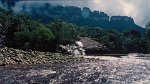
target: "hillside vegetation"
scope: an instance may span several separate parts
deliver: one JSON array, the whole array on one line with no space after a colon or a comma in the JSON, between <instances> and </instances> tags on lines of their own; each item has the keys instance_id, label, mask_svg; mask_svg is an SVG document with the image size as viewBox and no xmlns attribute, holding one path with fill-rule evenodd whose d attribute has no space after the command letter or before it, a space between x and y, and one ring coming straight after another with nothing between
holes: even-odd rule
<instances>
[{"instance_id":1,"label":"hillside vegetation","mask_svg":"<svg viewBox=\"0 0 150 84\"><path fill-rule=\"evenodd\" d=\"M99 27L104 28L102 29L107 29L111 28L121 32L128 29L135 29L143 33L145 30L145 29L137 25L134 21L132 17L124 16L110 16L104 12L95 10L93 11L91 10L87 7L81 8L73 6L54 6L50 4L46 3L41 6L33 6L29 8L25 6L24 7L21 11L29 15L33 18L37 20L38 19L42 20L40 21L46 23L52 22L52 20L56 18L56 17L68 22L71 23L75 24L79 26ZM30 12L29 10L30 8Z\"/></svg>"},{"instance_id":2,"label":"hillside vegetation","mask_svg":"<svg viewBox=\"0 0 150 84\"><path fill-rule=\"evenodd\" d=\"M2 26L1 29L1 35L5 35L5 42L4 44L5 46L19 49L30 50L30 49L34 50L43 51L57 52L60 50L59 49L58 45L63 44L70 44L74 42L75 40L79 40L81 36L82 37L87 37L95 39L98 42L106 46L106 50L105 48L101 53L128 53L132 52L145 53L149 53L150 47L150 40L149 35L150 33L148 28L146 32L147 33L141 34L138 30L134 29L128 30L121 32L115 31L117 30L108 29L104 29L97 27L87 27L89 26L84 27L80 27L71 23L66 22L56 18L54 20L47 24L45 24L37 20L32 19L31 17L24 14L16 14L12 12L14 11L9 11L2 9L0 9L0 22Z\"/></svg>"}]
</instances>

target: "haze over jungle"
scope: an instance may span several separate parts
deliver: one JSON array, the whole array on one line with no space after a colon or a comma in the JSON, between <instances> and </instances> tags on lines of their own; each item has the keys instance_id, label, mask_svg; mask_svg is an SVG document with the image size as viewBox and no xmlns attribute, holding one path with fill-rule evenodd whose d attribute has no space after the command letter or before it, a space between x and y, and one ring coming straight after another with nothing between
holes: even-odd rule
<instances>
[{"instance_id":1,"label":"haze over jungle","mask_svg":"<svg viewBox=\"0 0 150 84\"><path fill-rule=\"evenodd\" d=\"M53 0L44 0L46 1L38 0L20 0L12 0L14 1L6 0L2 0L0 4L0 6L6 8L11 8L15 10L13 11L20 11L25 8L26 6L27 10L31 10L29 9L34 6L35 7L44 5L46 3L54 5L71 6L81 7L79 8L87 7L91 9L92 11L95 10L102 11L106 13L110 16L119 16L117 15L133 17L136 23L141 26L144 27L145 27L146 23L148 23L150 17L149 15L150 1L146 0L145 1L141 0L108 0L110 1L104 0L81 0L83 1L75 0L77 1L71 0Z\"/></svg>"},{"instance_id":2,"label":"haze over jungle","mask_svg":"<svg viewBox=\"0 0 150 84\"><path fill-rule=\"evenodd\" d=\"M107 7L104 7L103 0L95 0L91 1L85 0L80 2L80 1L39 1L28 1L16 0L12 1L6 0L2 0L0 6L7 9L13 9L16 13L21 12L23 12L31 16L35 19L39 19L43 22L45 23L49 23L51 21L56 17L65 21L72 22L70 23L76 24L79 26L99 27L104 28L110 28L115 29L119 31L121 31L129 29L135 29L141 31L139 32L143 32L146 31L142 28L143 27L145 26L145 22L144 24L140 22L141 20L136 20L138 19L133 15L130 15L129 12L130 12L130 8L129 8L125 10L124 7L125 6L129 6L131 5L123 4L123 5L119 7L113 6L112 10L109 10L110 8L108 7L112 7L112 6L113 3L106 4L110 6ZM122 3L119 1L115 1L118 3L115 3L119 5ZM94 7L91 5L89 4L95 4ZM113 0L109 2L115 2ZM128 3L133 3L131 2L125 2ZM140 24L137 25L136 22ZM82 3L84 2L85 4ZM135 22L134 20L135 18ZM136 21L140 21L138 22ZM137 26L139 25L141 26ZM107 9L104 9L105 8ZM105 12L102 12L103 11Z\"/></svg>"}]
</instances>

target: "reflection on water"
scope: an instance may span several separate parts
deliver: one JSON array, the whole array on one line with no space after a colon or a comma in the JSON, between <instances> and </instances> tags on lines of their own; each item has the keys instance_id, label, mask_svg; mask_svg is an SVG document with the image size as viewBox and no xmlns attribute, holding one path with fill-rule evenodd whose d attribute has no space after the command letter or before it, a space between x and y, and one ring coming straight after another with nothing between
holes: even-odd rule
<instances>
[{"instance_id":1,"label":"reflection on water","mask_svg":"<svg viewBox=\"0 0 150 84\"><path fill-rule=\"evenodd\" d=\"M24 84L28 83L51 84L103 84L101 83L106 84L131 84L129 83L135 84L139 83L139 84L143 83L147 84L150 83L150 60L146 60L144 59L149 59L148 57L142 58L143 59L132 57L125 57L121 58L109 57L98 57L94 59L101 59L99 60L95 60L88 62L72 62L61 64L43 64L31 66L25 66L15 67L17 66L11 67L1 67L0 70L0 84Z\"/></svg>"}]
</instances>

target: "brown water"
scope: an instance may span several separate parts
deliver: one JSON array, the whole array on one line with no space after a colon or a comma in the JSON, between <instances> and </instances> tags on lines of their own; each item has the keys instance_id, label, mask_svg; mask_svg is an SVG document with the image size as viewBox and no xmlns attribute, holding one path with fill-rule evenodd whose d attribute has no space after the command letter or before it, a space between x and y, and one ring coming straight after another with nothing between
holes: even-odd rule
<instances>
[{"instance_id":1,"label":"brown water","mask_svg":"<svg viewBox=\"0 0 150 84\"><path fill-rule=\"evenodd\" d=\"M126 57L120 58L112 57L108 57L100 56L102 57L96 56L85 56L85 58L93 59L93 61L85 62L72 62L61 64L45 64L29 66L22 66L4 67L0 67L0 84L34 84L32 83L41 84L150 84L150 58L148 57Z\"/></svg>"}]
</instances>

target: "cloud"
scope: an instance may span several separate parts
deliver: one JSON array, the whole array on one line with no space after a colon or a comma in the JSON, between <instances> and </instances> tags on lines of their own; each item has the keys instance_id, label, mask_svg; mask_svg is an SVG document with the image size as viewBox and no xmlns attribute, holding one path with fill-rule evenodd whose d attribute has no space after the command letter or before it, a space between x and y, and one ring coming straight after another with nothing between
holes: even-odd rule
<instances>
[{"instance_id":1,"label":"cloud","mask_svg":"<svg viewBox=\"0 0 150 84\"><path fill-rule=\"evenodd\" d=\"M81 8L85 7L89 7L92 10L97 10L102 11L106 13L110 16L115 16L119 15L124 16L129 16L134 18L136 24L137 23L139 25L144 27L149 20L150 22L150 11L149 13L150 5L150 1L148 0L75 0L77 1L73 0L53 0L47 1L49 0L41 1L36 1L32 0L34 1L21 1L17 2L13 9L17 12L21 11L25 7L26 7L26 11L30 11L31 7L35 6L33 7L41 6L46 3L48 3L54 5L71 6L76 6Z\"/></svg>"}]
</instances>

